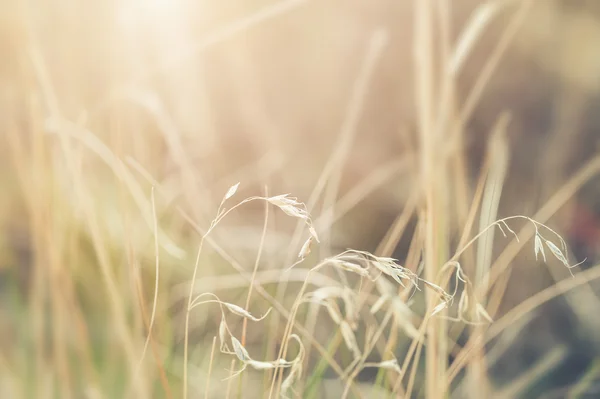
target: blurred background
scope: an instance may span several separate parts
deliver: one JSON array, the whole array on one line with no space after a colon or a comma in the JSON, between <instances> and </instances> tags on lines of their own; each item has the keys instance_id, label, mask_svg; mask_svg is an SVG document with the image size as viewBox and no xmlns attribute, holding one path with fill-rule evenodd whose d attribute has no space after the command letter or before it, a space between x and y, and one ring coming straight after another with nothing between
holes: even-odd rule
<instances>
[{"instance_id":1,"label":"blurred background","mask_svg":"<svg viewBox=\"0 0 600 399\"><path fill-rule=\"evenodd\" d=\"M476 231L486 215L540 217L567 240L571 264L588 259L572 273L582 273L600 261L600 91L600 2L592 0L432 1L431 42L414 37L419 16L414 1L302 0L169 1L165 0L54 1L3 1L0 9L0 313L0 396L5 397L179 397L186 290L191 279L200 235L208 229L229 186L242 182L234 198L290 193L306 204L322 242L311 253L312 262L351 247L394 257L416 272L419 261L409 258L423 207L423 103L419 93L422 46L432 45L431 113L440 180L450 253L456 249L484 173L497 179L490 207L477 212ZM590 281L530 312L497 340L504 348L486 371L497 397L595 397L600 394L600 320L597 316L600 285ZM264 205L254 201L230 214L211 235L214 241L202 254L195 289L243 305L249 287L240 270L251 274L259 248L263 248L258 266L265 289L290 308L303 274L282 282L274 272L292 264L306 237L294 232L295 220L272 210L263 241ZM495 276L499 294L495 319L534 294L572 276L560 263L537 261L529 242L510 257L510 271ZM214 358L211 398L225 397L223 381L231 358L209 355L221 314L216 306L203 308L190 319L190 397L201 397L207 385L208 360ZM272 359L285 324L277 317L249 326L245 341L249 352ZM153 301L157 252L160 270L152 344L139 367ZM339 395L334 374L325 374L320 396ZM513 240L496 232L492 254L497 258ZM262 315L269 305L254 293L251 313ZM249 371L245 388L263 384L263 372ZM315 329L315 337L326 345L330 331ZM475 258L463 261L466 273L475 273ZM157 218L159 250L154 249L153 218ZM376 377L365 372L360 384L370 387ZM469 397L461 385L452 390L451 397ZM400 223L403 230L395 240L386 239ZM155 368L153 358L161 358L165 368ZM309 372L316 359L306 360Z\"/></svg>"}]
</instances>

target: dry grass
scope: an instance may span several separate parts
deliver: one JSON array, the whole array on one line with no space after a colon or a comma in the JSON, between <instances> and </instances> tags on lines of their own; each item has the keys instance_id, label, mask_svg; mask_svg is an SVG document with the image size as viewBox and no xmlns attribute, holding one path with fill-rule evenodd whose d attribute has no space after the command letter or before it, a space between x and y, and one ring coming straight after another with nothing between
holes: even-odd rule
<instances>
[{"instance_id":1,"label":"dry grass","mask_svg":"<svg viewBox=\"0 0 600 399\"><path fill-rule=\"evenodd\" d=\"M567 36L578 41L578 32L600 36L591 5L563 11L559 1L542 3L531 0L382 2L238 1L222 6L201 3L130 0L81 5L59 0L46 0L35 6L17 1L0 14L0 52L8 61L0 70L0 103L6 112L0 121L0 181L5 190L0 203L0 312L6 321L0 329L0 396L15 398L225 398L526 397L568 357L570 342L549 343L547 352L517 379L509 379L494 368L512 345L522 340L541 306L563 297L584 331L596 331L594 321L582 322L600 306L591 282L600 278L600 265L580 270L582 260L569 253L568 217L580 190L600 173L600 156L582 157L572 174L567 155L539 152L552 178L531 183L514 166L528 155L528 102L519 96L524 85L541 96L551 80L573 99L538 143L548 142L549 151L573 152L576 144L564 138L583 105L596 95L597 68L567 65L535 47L556 45L577 64L578 53L551 31L559 21ZM596 383L598 362L566 388L569 395L581 395ZM584 45L582 62L594 66L597 60ZM536 80L527 81L535 68L546 71ZM543 262L556 283L544 279ZM527 299L511 300L514 290ZM533 275L531 286L518 282Z\"/></svg>"}]
</instances>

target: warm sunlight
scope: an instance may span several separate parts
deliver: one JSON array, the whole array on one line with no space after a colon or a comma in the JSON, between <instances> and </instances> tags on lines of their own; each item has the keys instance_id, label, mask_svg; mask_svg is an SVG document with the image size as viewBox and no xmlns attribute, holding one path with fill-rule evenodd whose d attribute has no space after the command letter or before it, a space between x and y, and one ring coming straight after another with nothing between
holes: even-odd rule
<instances>
[{"instance_id":1,"label":"warm sunlight","mask_svg":"<svg viewBox=\"0 0 600 399\"><path fill-rule=\"evenodd\" d=\"M0 7L0 354L0 398L114 399L331 398L600 398L600 124L600 2L581 0L377 0L204 0L8 1Z\"/></svg>"}]
</instances>

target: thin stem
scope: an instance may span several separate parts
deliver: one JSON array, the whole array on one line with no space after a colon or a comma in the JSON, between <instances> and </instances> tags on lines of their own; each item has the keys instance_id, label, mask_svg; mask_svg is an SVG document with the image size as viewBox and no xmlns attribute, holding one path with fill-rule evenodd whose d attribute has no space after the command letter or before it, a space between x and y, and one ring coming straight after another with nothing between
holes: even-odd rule
<instances>
[{"instance_id":1,"label":"thin stem","mask_svg":"<svg viewBox=\"0 0 600 399\"><path fill-rule=\"evenodd\" d=\"M160 262L159 257L158 234L155 201L154 192L154 188L152 188L151 193L151 201L153 218L154 232L155 265L155 277L154 294L152 310L150 319L148 327L148 332L138 366L138 371L139 371L146 353L150 340L151 340L152 330L154 323L158 298L159 278L159 268Z\"/></svg>"},{"instance_id":2,"label":"thin stem","mask_svg":"<svg viewBox=\"0 0 600 399\"><path fill-rule=\"evenodd\" d=\"M183 371L183 399L187 399L188 389L187 379L188 367L188 356L189 334L189 324L190 314L192 306L192 300L194 292L194 284L197 275L200 257L202 250L205 236L202 236L200 242L198 249L194 268L192 278L190 285L190 289L188 298L188 302L186 310L185 324L184 335L184 348Z\"/></svg>"},{"instance_id":3,"label":"thin stem","mask_svg":"<svg viewBox=\"0 0 600 399\"><path fill-rule=\"evenodd\" d=\"M205 399L208 399L209 395L209 391L211 379L213 362L215 352L216 342L217 337L215 335L212 342L210 358L208 372L206 385L205 392Z\"/></svg>"},{"instance_id":4,"label":"thin stem","mask_svg":"<svg viewBox=\"0 0 600 399\"><path fill-rule=\"evenodd\" d=\"M259 264L260 264L261 257L264 246L267 229L268 225L269 207L269 202L265 200L265 212L263 228L260 241L259 247L254 266L249 287L245 305L245 310L248 311L255 281ZM242 333L241 340L242 346L245 346L246 335L247 325L248 320L244 318L242 329ZM268 197L268 190L265 186L265 197Z\"/></svg>"}]
</instances>

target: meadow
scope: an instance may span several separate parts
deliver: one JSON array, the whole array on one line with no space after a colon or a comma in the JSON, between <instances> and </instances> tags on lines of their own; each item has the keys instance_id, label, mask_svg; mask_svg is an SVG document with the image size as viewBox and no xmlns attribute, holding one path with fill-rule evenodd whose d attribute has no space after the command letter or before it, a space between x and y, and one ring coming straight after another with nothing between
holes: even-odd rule
<instances>
[{"instance_id":1,"label":"meadow","mask_svg":"<svg viewBox=\"0 0 600 399\"><path fill-rule=\"evenodd\" d=\"M6 1L0 12L0 309L0 397L5 398L519 398L583 398L600 396L600 299L600 142L598 110L600 103L600 10L595 1L539 0L375 0L266 0L206 1L128 0L90 1Z\"/></svg>"}]
</instances>

